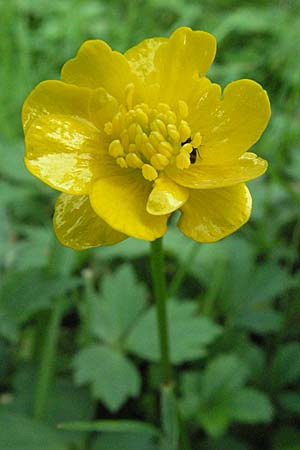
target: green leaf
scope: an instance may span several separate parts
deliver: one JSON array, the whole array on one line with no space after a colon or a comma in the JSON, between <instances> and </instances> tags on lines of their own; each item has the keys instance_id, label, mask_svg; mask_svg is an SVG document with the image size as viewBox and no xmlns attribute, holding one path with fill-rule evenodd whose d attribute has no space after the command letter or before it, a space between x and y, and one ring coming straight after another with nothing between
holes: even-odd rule
<instances>
[{"instance_id":1,"label":"green leaf","mask_svg":"<svg viewBox=\"0 0 300 450\"><path fill-rule=\"evenodd\" d=\"M0 412L0 421L1 425L0 430L0 448L4 450L15 450L19 449L26 450L68 450L61 436L60 432L45 425L37 421L24 417L21 415L11 413L2 409Z\"/></svg>"},{"instance_id":2,"label":"green leaf","mask_svg":"<svg viewBox=\"0 0 300 450\"><path fill-rule=\"evenodd\" d=\"M224 434L230 424L231 420L230 413L229 398L225 399L220 399L214 403L210 404L203 404L199 410L196 416L200 422L202 427L206 430L207 434L208 433L215 438L217 438Z\"/></svg>"},{"instance_id":3,"label":"green leaf","mask_svg":"<svg viewBox=\"0 0 300 450\"><path fill-rule=\"evenodd\" d=\"M232 411L231 417L239 422L252 424L256 423L267 422L271 421L274 411L271 403L267 396L263 393L254 388L246 387L237 392L236 395L233 396L231 405Z\"/></svg>"},{"instance_id":4,"label":"green leaf","mask_svg":"<svg viewBox=\"0 0 300 450\"><path fill-rule=\"evenodd\" d=\"M157 428L150 424L139 421L129 420L101 420L103 421L85 422L79 422L63 423L59 425L59 428L67 430L95 432L125 433L141 433L159 436L160 432Z\"/></svg>"},{"instance_id":5,"label":"green leaf","mask_svg":"<svg viewBox=\"0 0 300 450\"><path fill-rule=\"evenodd\" d=\"M92 302L93 313L91 319L91 327L93 334L112 344L117 341L121 341L134 323L146 304L147 292L143 284L138 282L136 275L130 265L123 265L115 273L104 276L102 282L102 289L99 298L94 294Z\"/></svg>"},{"instance_id":6,"label":"green leaf","mask_svg":"<svg viewBox=\"0 0 300 450\"><path fill-rule=\"evenodd\" d=\"M278 386L282 386L297 382L300 376L300 342L291 342L280 347L274 358L273 363L271 369L271 378L274 385Z\"/></svg>"},{"instance_id":7,"label":"green leaf","mask_svg":"<svg viewBox=\"0 0 300 450\"><path fill-rule=\"evenodd\" d=\"M212 399L218 397L236 392L239 389L244 385L249 376L249 370L246 364L235 355L219 355L210 361L203 374L201 382L201 401Z\"/></svg>"},{"instance_id":8,"label":"green leaf","mask_svg":"<svg viewBox=\"0 0 300 450\"><path fill-rule=\"evenodd\" d=\"M233 324L240 327L255 333L263 335L273 332L277 332L281 327L283 318L282 319L282 314L278 312L271 309L265 310L247 310L243 311L234 318Z\"/></svg>"},{"instance_id":9,"label":"green leaf","mask_svg":"<svg viewBox=\"0 0 300 450\"><path fill-rule=\"evenodd\" d=\"M113 412L119 409L129 397L138 395L141 383L140 376L133 363L118 351L103 345L95 345L82 350L76 355L74 360L75 378L75 382L80 385L85 384L91 384L92 393L94 397L101 400L109 410Z\"/></svg>"},{"instance_id":10,"label":"green leaf","mask_svg":"<svg viewBox=\"0 0 300 450\"><path fill-rule=\"evenodd\" d=\"M286 392L281 392L278 397L279 402L282 407L283 408L292 413L296 414L300 414L300 393L298 390L297 392L291 391L284 391Z\"/></svg>"},{"instance_id":11,"label":"green leaf","mask_svg":"<svg viewBox=\"0 0 300 450\"><path fill-rule=\"evenodd\" d=\"M192 302L168 301L167 308L169 327L170 356L172 364L178 364L200 358L206 354L207 346L221 333L221 327L206 317L202 317L197 314L197 304ZM157 327L156 309L154 305L143 315L132 330L125 344L127 349L137 355L150 361L158 362L160 359L160 351Z\"/></svg>"}]
</instances>

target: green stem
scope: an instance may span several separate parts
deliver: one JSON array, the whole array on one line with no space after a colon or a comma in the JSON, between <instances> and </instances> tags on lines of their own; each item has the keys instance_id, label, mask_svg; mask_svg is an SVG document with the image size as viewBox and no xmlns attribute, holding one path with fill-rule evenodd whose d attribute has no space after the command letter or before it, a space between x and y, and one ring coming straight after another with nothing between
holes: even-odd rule
<instances>
[{"instance_id":1,"label":"green stem","mask_svg":"<svg viewBox=\"0 0 300 450\"><path fill-rule=\"evenodd\" d=\"M158 326L161 356L163 379L163 384L167 385L171 384L171 368L169 354L168 327L166 305L166 288L164 268L164 259L163 254L162 237L150 243L151 245L151 254L150 258L152 279L155 299L156 303L156 307Z\"/></svg>"},{"instance_id":2,"label":"green stem","mask_svg":"<svg viewBox=\"0 0 300 450\"><path fill-rule=\"evenodd\" d=\"M65 307L65 303L64 299L57 299L54 303L50 316L43 344L42 351L41 360L38 372L34 408L34 417L40 420L45 416L49 394L54 372L54 366L56 354L58 336L60 324Z\"/></svg>"}]
</instances>

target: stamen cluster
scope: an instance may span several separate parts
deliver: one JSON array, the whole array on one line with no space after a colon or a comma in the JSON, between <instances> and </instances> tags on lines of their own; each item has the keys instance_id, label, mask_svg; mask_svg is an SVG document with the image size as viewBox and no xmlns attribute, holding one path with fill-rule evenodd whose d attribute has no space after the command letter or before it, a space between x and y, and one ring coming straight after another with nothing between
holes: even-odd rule
<instances>
[{"instance_id":1,"label":"stamen cluster","mask_svg":"<svg viewBox=\"0 0 300 450\"><path fill-rule=\"evenodd\" d=\"M127 106L120 105L119 110L110 122L105 123L104 131L111 139L108 151L111 156L116 159L116 163L123 168L137 168L142 170L142 175L146 180L153 181L158 177L159 172L164 170L169 164L175 164L178 169L187 169L191 163L190 155L193 151L197 150L201 143L201 136L198 131L193 136L188 122L184 119L188 118L188 105L180 99L177 106L177 114L165 103L158 103L155 108L151 108L145 102L132 106L130 88L127 97Z\"/></svg>"}]
</instances>

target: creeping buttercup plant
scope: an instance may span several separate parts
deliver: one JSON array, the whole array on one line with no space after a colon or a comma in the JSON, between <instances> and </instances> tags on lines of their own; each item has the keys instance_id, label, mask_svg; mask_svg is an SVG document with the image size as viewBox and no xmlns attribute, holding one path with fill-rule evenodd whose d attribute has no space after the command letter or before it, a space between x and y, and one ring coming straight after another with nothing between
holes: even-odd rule
<instances>
[{"instance_id":1,"label":"creeping buttercup plant","mask_svg":"<svg viewBox=\"0 0 300 450\"><path fill-rule=\"evenodd\" d=\"M11 450L162 450L293 450L300 448L299 423L299 256L298 123L297 41L299 16L292 2L212 2L190 0L133 2L90 0L39 2L13 0L0 5L1 50L0 155L0 243L1 265L0 292L0 449ZM163 235L164 266L155 236L152 245L153 285L148 260L150 234L142 236L145 217L156 225L165 220ZM32 88L23 111L32 120L26 131L28 164L44 183L34 177L23 167L19 110ZM231 203L227 193L246 182L254 201L250 224L230 236L250 215L250 203ZM57 78L65 61L76 56L65 64L63 76L78 76L75 66L99 78L95 86L80 86L78 80L42 81ZM91 200L96 184L113 181L98 200L107 200L105 212ZM269 105L262 85L272 98L272 119L262 139L255 143L268 119ZM157 307L154 302L153 287L159 299L160 321L166 313L168 330L161 320L160 335L157 331ZM208 52L200 62L201 53L185 52L201 39ZM77 180L92 177L86 193L66 192L72 187L86 189ZM64 188L49 189L49 175L61 177ZM167 283L165 308L161 280L155 277L164 270ZM51 230L51 218L58 189L54 228L62 246ZM218 49L214 63L208 68L215 41L217 37ZM113 70L105 56L121 63ZM266 176L260 177L267 165L256 153L270 162ZM100 68L109 77L99 84ZM190 96L202 85L202 97ZM105 166L109 171L104 179L98 171ZM207 200L218 192L220 202ZM77 210L67 198L77 199ZM115 82L120 83L121 97L116 91ZM134 186L134 195L128 195L128 186ZM108 116L100 123L106 105Z\"/></svg>"},{"instance_id":2,"label":"creeping buttercup plant","mask_svg":"<svg viewBox=\"0 0 300 450\"><path fill-rule=\"evenodd\" d=\"M187 236L199 242L215 242L234 232L248 221L252 205L251 196L245 182L262 175L267 167L266 161L247 151L259 139L269 120L270 108L267 94L257 82L245 79L230 83L222 93L219 85L212 83L205 75L215 56L217 42L211 34L182 27L174 31L169 38L149 38L122 54L112 50L104 41L92 40L84 43L75 57L62 66L61 81L48 81L40 83L27 98L23 106L22 117L26 146L25 165L33 175L62 192L55 205L54 228L57 236L64 245L77 249L116 244L129 237L151 241L150 265L156 309L156 316L162 374L160 406L161 414L161 432L160 449L175 450L179 448L179 420L171 364L203 356L207 344L219 333L218 328L206 319L192 319L195 306L166 303L167 297L162 240L171 214L180 209L179 229ZM74 361L77 384L91 383L94 396L100 399L113 412L130 396L139 394L141 380L135 367L126 357L103 342L83 350ZM128 348L142 357L158 359L151 333L153 326L152 314L140 319L139 327L132 330L127 341ZM105 316L109 303L99 314L106 327L115 328L118 317ZM195 335L190 343L186 330L188 325ZM181 327L183 335L175 348L176 335ZM214 412L214 405L208 405L205 415ZM126 346L125 329L120 345ZM143 334L148 344L143 346ZM175 333L170 331L176 322ZM83 424L72 424L75 429ZM189 343L197 348L189 348Z\"/></svg>"}]
</instances>

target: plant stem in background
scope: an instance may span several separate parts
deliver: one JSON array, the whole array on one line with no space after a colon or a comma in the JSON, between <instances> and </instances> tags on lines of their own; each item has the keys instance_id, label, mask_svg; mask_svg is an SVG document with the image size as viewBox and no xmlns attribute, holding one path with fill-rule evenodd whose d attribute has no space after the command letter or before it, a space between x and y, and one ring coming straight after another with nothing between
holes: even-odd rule
<instances>
[{"instance_id":1,"label":"plant stem in background","mask_svg":"<svg viewBox=\"0 0 300 450\"><path fill-rule=\"evenodd\" d=\"M65 299L58 298L54 303L48 322L41 355L41 360L38 372L37 378L35 398L34 409L34 417L39 420L44 418L46 412L48 399L54 372L54 366L56 355L57 343L60 325L65 307Z\"/></svg>"},{"instance_id":2,"label":"plant stem in background","mask_svg":"<svg viewBox=\"0 0 300 450\"><path fill-rule=\"evenodd\" d=\"M158 326L159 339L160 343L161 359L163 378L163 384L168 386L171 382L171 370L169 354L168 327L166 305L166 286L164 268L164 258L163 254L162 237L150 243L151 245L151 254L150 258L152 279L153 285L154 295L156 303L156 307Z\"/></svg>"},{"instance_id":3,"label":"plant stem in background","mask_svg":"<svg viewBox=\"0 0 300 450\"><path fill-rule=\"evenodd\" d=\"M177 407L172 378L169 351L168 321L166 304L167 296L164 268L164 258L163 254L162 237L151 243L151 256L150 258L153 287L156 306L159 339L160 345L163 381L161 389L161 397L160 401L162 428L162 438L160 450L178 450L179 431Z\"/></svg>"}]
</instances>

